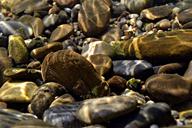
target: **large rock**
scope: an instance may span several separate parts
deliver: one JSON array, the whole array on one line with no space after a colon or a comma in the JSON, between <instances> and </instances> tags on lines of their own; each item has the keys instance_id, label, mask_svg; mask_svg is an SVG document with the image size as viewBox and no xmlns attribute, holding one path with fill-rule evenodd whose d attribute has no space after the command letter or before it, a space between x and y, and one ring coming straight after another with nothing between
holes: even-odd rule
<instances>
[{"instance_id":1,"label":"large rock","mask_svg":"<svg viewBox=\"0 0 192 128\"><path fill-rule=\"evenodd\" d=\"M105 30L106 27L108 26L111 13L110 12L111 0L83 0L82 5L82 7L79 12L78 17L78 22L81 29L86 35L96 35L100 33Z\"/></svg>"},{"instance_id":2,"label":"large rock","mask_svg":"<svg viewBox=\"0 0 192 128\"><path fill-rule=\"evenodd\" d=\"M167 32L163 32L146 35L139 36L127 41L118 41L113 43L113 46L116 47L116 52L122 54L123 54L127 57L131 58L135 58L147 60L150 62L158 63L173 62L183 62L186 60L191 60L192 58L191 53L192 55L192 32L189 28L189 30L175 30Z\"/></svg>"},{"instance_id":3,"label":"large rock","mask_svg":"<svg viewBox=\"0 0 192 128\"><path fill-rule=\"evenodd\" d=\"M46 56L42 64L42 74L43 80L47 82L50 81L57 82L61 84L67 88L70 91L77 95L80 95L85 94L85 95L95 87L101 84L101 78L92 65L92 64L83 57L77 53L73 51L69 50L61 50L54 53L51 53Z\"/></svg>"},{"instance_id":4,"label":"large rock","mask_svg":"<svg viewBox=\"0 0 192 128\"><path fill-rule=\"evenodd\" d=\"M150 96L152 98L158 101L161 101L166 102L170 104L175 104L183 102L191 99L191 91L192 87L191 84L182 77L178 75L174 74L157 74L159 75L154 75L150 77L146 80L145 87L146 90Z\"/></svg>"},{"instance_id":5,"label":"large rock","mask_svg":"<svg viewBox=\"0 0 192 128\"><path fill-rule=\"evenodd\" d=\"M8 81L3 84L3 85L0 89L0 100L2 101L16 103L27 103L31 101L32 96L34 93L38 88L38 86L33 82L26 81L26 82L9 81Z\"/></svg>"},{"instance_id":6,"label":"large rock","mask_svg":"<svg viewBox=\"0 0 192 128\"><path fill-rule=\"evenodd\" d=\"M106 122L110 120L126 114L128 114L133 111L137 108L137 101L133 98L126 96L114 96L110 97L107 97L92 99L85 100L77 112L77 117L82 121L88 124L93 124Z\"/></svg>"}]
</instances>

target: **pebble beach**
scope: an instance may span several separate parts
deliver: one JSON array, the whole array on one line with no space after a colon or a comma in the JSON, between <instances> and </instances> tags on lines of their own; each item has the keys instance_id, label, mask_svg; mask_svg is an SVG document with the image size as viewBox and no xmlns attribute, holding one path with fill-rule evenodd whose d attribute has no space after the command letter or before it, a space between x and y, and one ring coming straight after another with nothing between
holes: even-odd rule
<instances>
[{"instance_id":1,"label":"pebble beach","mask_svg":"<svg viewBox=\"0 0 192 128\"><path fill-rule=\"evenodd\" d=\"M192 128L192 0L0 0L0 128Z\"/></svg>"}]
</instances>

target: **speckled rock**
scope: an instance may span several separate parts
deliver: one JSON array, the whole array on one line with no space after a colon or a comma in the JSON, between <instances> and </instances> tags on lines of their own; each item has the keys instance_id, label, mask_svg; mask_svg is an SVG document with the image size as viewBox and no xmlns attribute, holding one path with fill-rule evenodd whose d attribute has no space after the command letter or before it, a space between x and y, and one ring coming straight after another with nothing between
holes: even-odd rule
<instances>
[{"instance_id":1,"label":"speckled rock","mask_svg":"<svg viewBox=\"0 0 192 128\"><path fill-rule=\"evenodd\" d=\"M15 103L16 102L23 103L27 103L31 101L32 96L34 93L38 88L38 86L33 82L25 81L27 82L6 81L0 89L0 100L7 102L11 102Z\"/></svg>"},{"instance_id":2,"label":"speckled rock","mask_svg":"<svg viewBox=\"0 0 192 128\"><path fill-rule=\"evenodd\" d=\"M14 35L10 35L9 37L9 41L8 48L9 54L16 64L24 63L27 62L28 58L28 50L24 42L24 39L20 36Z\"/></svg>"},{"instance_id":3,"label":"speckled rock","mask_svg":"<svg viewBox=\"0 0 192 128\"><path fill-rule=\"evenodd\" d=\"M113 61L113 70L114 74L122 76L128 78L134 77L137 78L146 78L153 74L153 70L152 65L148 62L144 60L117 60Z\"/></svg>"},{"instance_id":4,"label":"speckled rock","mask_svg":"<svg viewBox=\"0 0 192 128\"><path fill-rule=\"evenodd\" d=\"M59 25L52 33L50 37L50 40L51 42L55 41L59 41L59 40L68 38L73 32L73 26L69 24L61 24L63 25Z\"/></svg>"},{"instance_id":5,"label":"speckled rock","mask_svg":"<svg viewBox=\"0 0 192 128\"><path fill-rule=\"evenodd\" d=\"M192 87L189 82L184 79L183 77L176 74L157 74L159 75L154 75L148 78L145 83L145 88L148 93L152 99L156 100L157 101L162 101L166 102L170 104L177 104L185 101L190 100L191 90Z\"/></svg>"},{"instance_id":6,"label":"speckled rock","mask_svg":"<svg viewBox=\"0 0 192 128\"><path fill-rule=\"evenodd\" d=\"M171 7L166 5L161 5L163 6L157 6L142 10L141 14L143 18L149 19L150 20L154 20L152 21L157 20L164 18L168 16L172 13L172 9Z\"/></svg>"},{"instance_id":7,"label":"speckled rock","mask_svg":"<svg viewBox=\"0 0 192 128\"><path fill-rule=\"evenodd\" d=\"M33 93L32 99L30 105L28 107L29 112L34 114L38 116L38 117L42 117L44 111L49 108L50 105L54 100L56 96L59 96L65 93L66 90L65 89L63 86L57 83L51 82L47 83L46 83L40 86L40 88Z\"/></svg>"},{"instance_id":8,"label":"speckled rock","mask_svg":"<svg viewBox=\"0 0 192 128\"><path fill-rule=\"evenodd\" d=\"M48 43L44 46L33 49L30 54L31 54L32 57L38 60L43 60L45 56L51 52L55 52L59 50L62 50L63 48L63 47L62 43L58 42L52 42Z\"/></svg>"},{"instance_id":9,"label":"speckled rock","mask_svg":"<svg viewBox=\"0 0 192 128\"><path fill-rule=\"evenodd\" d=\"M88 124L92 124L106 122L110 120L118 117L122 115L128 114L136 109L137 103L137 101L132 98L125 96L110 96L112 97L107 97L92 99L85 100L78 110L77 113L77 117L82 121Z\"/></svg>"},{"instance_id":10,"label":"speckled rock","mask_svg":"<svg viewBox=\"0 0 192 128\"><path fill-rule=\"evenodd\" d=\"M106 55L101 54L98 54L94 55L90 55L87 59L93 66L95 68L99 75L103 75L107 73L111 69L112 65L112 61L110 57Z\"/></svg>"},{"instance_id":11,"label":"speckled rock","mask_svg":"<svg viewBox=\"0 0 192 128\"><path fill-rule=\"evenodd\" d=\"M66 87L68 90L78 95L82 95L83 94L87 95L87 93L95 87L101 84L101 78L97 73L91 63L88 61L83 57L77 53L73 51L69 50L61 50L54 53L51 53L46 56L42 64L42 76L44 81L54 81L59 83Z\"/></svg>"},{"instance_id":12,"label":"speckled rock","mask_svg":"<svg viewBox=\"0 0 192 128\"><path fill-rule=\"evenodd\" d=\"M107 25L108 26L111 13L110 12L111 0L83 0L82 5L82 7L79 12L78 16L78 20L79 26L83 32L87 35L95 35L99 34L106 29Z\"/></svg>"},{"instance_id":13,"label":"speckled rock","mask_svg":"<svg viewBox=\"0 0 192 128\"><path fill-rule=\"evenodd\" d=\"M121 3L125 5L131 12L136 13L140 13L143 9L151 7L153 4L154 3L153 0L121 0Z\"/></svg>"}]
</instances>

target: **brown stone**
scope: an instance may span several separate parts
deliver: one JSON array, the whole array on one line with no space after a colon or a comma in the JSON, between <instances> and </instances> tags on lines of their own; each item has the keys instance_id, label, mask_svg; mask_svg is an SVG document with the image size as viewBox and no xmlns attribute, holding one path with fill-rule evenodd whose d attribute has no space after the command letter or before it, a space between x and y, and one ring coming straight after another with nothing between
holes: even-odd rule
<instances>
[{"instance_id":1,"label":"brown stone","mask_svg":"<svg viewBox=\"0 0 192 128\"><path fill-rule=\"evenodd\" d=\"M109 23L111 13L110 12L111 1L109 0L83 0L82 4L82 8L80 10L78 14L78 22L81 29L86 35L95 35L99 34L103 31L105 30Z\"/></svg>"}]
</instances>

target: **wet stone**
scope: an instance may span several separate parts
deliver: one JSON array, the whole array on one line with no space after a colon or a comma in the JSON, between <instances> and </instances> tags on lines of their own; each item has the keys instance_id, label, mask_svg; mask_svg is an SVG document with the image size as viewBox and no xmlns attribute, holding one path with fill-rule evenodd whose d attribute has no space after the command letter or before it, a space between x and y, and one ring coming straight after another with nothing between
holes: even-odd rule
<instances>
[{"instance_id":1,"label":"wet stone","mask_svg":"<svg viewBox=\"0 0 192 128\"><path fill-rule=\"evenodd\" d=\"M20 22L14 21L0 21L0 32L4 34L2 35L4 35L8 36L13 34L20 35L24 38L29 38L33 33L32 28Z\"/></svg>"},{"instance_id":2,"label":"wet stone","mask_svg":"<svg viewBox=\"0 0 192 128\"><path fill-rule=\"evenodd\" d=\"M44 121L55 126L60 127L64 127L69 128L67 127L81 128L83 125L78 119L76 116L76 112L78 109L81 103L77 102L76 102L72 104L67 104L59 106L52 107L46 110L43 115L43 121Z\"/></svg>"},{"instance_id":3,"label":"wet stone","mask_svg":"<svg viewBox=\"0 0 192 128\"><path fill-rule=\"evenodd\" d=\"M110 41L115 41L120 40L120 35L121 37L120 32L120 28L118 27L113 27L115 28L111 28L101 37L103 41L107 42L108 43L112 42Z\"/></svg>"},{"instance_id":4,"label":"wet stone","mask_svg":"<svg viewBox=\"0 0 192 128\"><path fill-rule=\"evenodd\" d=\"M30 54L31 54L32 57L38 60L43 60L46 55L52 52L56 52L56 51L64 49L63 48L63 47L62 43L58 42L51 42L49 43L48 43L45 45L44 46L33 49Z\"/></svg>"},{"instance_id":5,"label":"wet stone","mask_svg":"<svg viewBox=\"0 0 192 128\"><path fill-rule=\"evenodd\" d=\"M73 26L69 24L61 24L63 25L59 25L55 30L54 29L50 37L50 41L53 42L53 41L57 41L68 38L73 32Z\"/></svg>"},{"instance_id":6,"label":"wet stone","mask_svg":"<svg viewBox=\"0 0 192 128\"><path fill-rule=\"evenodd\" d=\"M159 66L161 67L159 68L157 73L159 74L162 73L169 74L173 74L178 73L179 74L183 74L187 67L185 63L169 63L167 64Z\"/></svg>"},{"instance_id":7,"label":"wet stone","mask_svg":"<svg viewBox=\"0 0 192 128\"><path fill-rule=\"evenodd\" d=\"M78 1L79 0L52 0L54 1L60 6L69 7L73 7Z\"/></svg>"},{"instance_id":8,"label":"wet stone","mask_svg":"<svg viewBox=\"0 0 192 128\"><path fill-rule=\"evenodd\" d=\"M171 115L171 110L169 106L167 104L163 103L153 103L155 104L147 105L143 108L140 111L138 115L135 120L131 122L127 125L126 124L125 128L142 127L140 128L148 127L153 124L156 124L160 126L167 126L171 124L174 125L175 123L175 121Z\"/></svg>"},{"instance_id":9,"label":"wet stone","mask_svg":"<svg viewBox=\"0 0 192 128\"><path fill-rule=\"evenodd\" d=\"M145 88L148 93L152 99L154 99L158 101L163 101L170 104L177 104L185 101L190 100L191 88L191 87L190 83L181 76L180 76L176 74L157 74L159 75L154 75L148 78L145 83Z\"/></svg>"},{"instance_id":10,"label":"wet stone","mask_svg":"<svg viewBox=\"0 0 192 128\"><path fill-rule=\"evenodd\" d=\"M29 120L25 120L19 121L10 128L38 128L36 127L41 128L55 128L55 127L47 123L46 123L39 119L27 119Z\"/></svg>"},{"instance_id":11,"label":"wet stone","mask_svg":"<svg viewBox=\"0 0 192 128\"><path fill-rule=\"evenodd\" d=\"M192 15L192 8L188 8L190 9L187 9L179 13L177 17L180 23L184 24L189 22L192 21L192 17L191 19Z\"/></svg>"},{"instance_id":12,"label":"wet stone","mask_svg":"<svg viewBox=\"0 0 192 128\"><path fill-rule=\"evenodd\" d=\"M103 41L96 41L92 42L87 45L83 46L82 50L81 55L87 58L92 55L101 54L106 55L110 57L116 56L115 55L115 50L110 44Z\"/></svg>"},{"instance_id":13,"label":"wet stone","mask_svg":"<svg viewBox=\"0 0 192 128\"><path fill-rule=\"evenodd\" d=\"M56 96L59 96L65 93L66 90L65 89L63 86L57 83L51 82L47 83L46 83L40 86L39 89L34 92L32 97L30 105L28 107L29 112L34 114L38 116L38 117L42 117L44 111L49 108L50 105L54 100Z\"/></svg>"},{"instance_id":14,"label":"wet stone","mask_svg":"<svg viewBox=\"0 0 192 128\"><path fill-rule=\"evenodd\" d=\"M136 13L140 13L143 9L151 7L153 4L153 0L121 0L121 3L125 5L131 12Z\"/></svg>"},{"instance_id":15,"label":"wet stone","mask_svg":"<svg viewBox=\"0 0 192 128\"><path fill-rule=\"evenodd\" d=\"M182 30L183 29L179 30L172 30L174 31L156 33L145 35L139 36L127 41L115 42L114 43L115 46L115 43L119 44L119 50L128 57L142 59L147 60L150 62L156 63L160 64L170 62L183 62L187 60L191 60L191 56L192 51L191 46L192 48L191 42L192 38L191 37L192 31L188 29Z\"/></svg>"},{"instance_id":16,"label":"wet stone","mask_svg":"<svg viewBox=\"0 0 192 128\"><path fill-rule=\"evenodd\" d=\"M53 101L50 106L51 107L63 105L67 104L71 104L75 102L75 99L69 94L65 94L61 96L60 96Z\"/></svg>"},{"instance_id":17,"label":"wet stone","mask_svg":"<svg viewBox=\"0 0 192 128\"><path fill-rule=\"evenodd\" d=\"M9 54L16 64L19 64L24 63L28 61L28 50L24 42L24 39L20 36L14 35L10 35L9 37L9 41L8 48Z\"/></svg>"},{"instance_id":18,"label":"wet stone","mask_svg":"<svg viewBox=\"0 0 192 128\"><path fill-rule=\"evenodd\" d=\"M84 128L107 128L105 126L99 125L92 125L83 127Z\"/></svg>"},{"instance_id":19,"label":"wet stone","mask_svg":"<svg viewBox=\"0 0 192 128\"><path fill-rule=\"evenodd\" d=\"M191 29L192 27L192 21L185 23L183 26L184 29Z\"/></svg>"},{"instance_id":20,"label":"wet stone","mask_svg":"<svg viewBox=\"0 0 192 128\"><path fill-rule=\"evenodd\" d=\"M85 100L80 107L77 112L77 117L82 121L88 124L92 124L106 122L112 119L117 118L122 115L128 114L133 111L137 108L137 101L132 98L125 96L110 96L112 97L107 97L92 99Z\"/></svg>"},{"instance_id":21,"label":"wet stone","mask_svg":"<svg viewBox=\"0 0 192 128\"><path fill-rule=\"evenodd\" d=\"M49 81L54 81L59 83L66 87L68 91L69 91L79 96L81 95L85 95L95 87L101 84L101 77L95 70L91 63L79 54L73 51L69 50L61 50L56 52L48 54L45 58L42 64L42 68L41 68L43 80L46 82Z\"/></svg>"},{"instance_id":22,"label":"wet stone","mask_svg":"<svg viewBox=\"0 0 192 128\"><path fill-rule=\"evenodd\" d=\"M153 7L143 10L142 10L141 14L143 18L145 18L149 20L153 20L152 21L161 19L166 17L170 15L172 11L171 7L166 5L161 5L163 6L157 6Z\"/></svg>"},{"instance_id":23,"label":"wet stone","mask_svg":"<svg viewBox=\"0 0 192 128\"><path fill-rule=\"evenodd\" d=\"M108 71L109 73L110 68L111 70L112 65L112 61L110 57L106 55L101 54L98 54L94 55L90 55L87 59L93 66L99 74L100 75L105 75Z\"/></svg>"},{"instance_id":24,"label":"wet stone","mask_svg":"<svg viewBox=\"0 0 192 128\"><path fill-rule=\"evenodd\" d=\"M49 27L56 25L57 21L58 23L59 16L56 14L51 14L46 16L43 18L43 20L44 26L48 28Z\"/></svg>"},{"instance_id":25,"label":"wet stone","mask_svg":"<svg viewBox=\"0 0 192 128\"><path fill-rule=\"evenodd\" d=\"M31 101L32 96L37 89L38 89L37 85L33 82L26 81L24 82L8 81L3 84L3 85L0 89L0 100L6 102L11 102L16 103L14 102L21 103L27 103Z\"/></svg>"},{"instance_id":26,"label":"wet stone","mask_svg":"<svg viewBox=\"0 0 192 128\"><path fill-rule=\"evenodd\" d=\"M44 25L42 19L36 17L36 18L33 19L30 25L32 26L33 32L35 37L40 36L41 36L44 30Z\"/></svg>"},{"instance_id":27,"label":"wet stone","mask_svg":"<svg viewBox=\"0 0 192 128\"><path fill-rule=\"evenodd\" d=\"M30 62L27 66L28 69L40 69L41 67L41 62L39 61L34 61Z\"/></svg>"},{"instance_id":28,"label":"wet stone","mask_svg":"<svg viewBox=\"0 0 192 128\"><path fill-rule=\"evenodd\" d=\"M26 116L27 114L22 113L18 111L10 109L0 109L0 126L3 128L9 128L11 127L18 122L22 121L23 120L27 120L35 117L30 116Z\"/></svg>"},{"instance_id":29,"label":"wet stone","mask_svg":"<svg viewBox=\"0 0 192 128\"><path fill-rule=\"evenodd\" d=\"M24 0L26 1L22 1L20 2L12 8L11 9L11 10L14 14L18 14L23 12L27 13L31 13L35 11L47 10L48 6L48 4L46 0Z\"/></svg>"},{"instance_id":30,"label":"wet stone","mask_svg":"<svg viewBox=\"0 0 192 128\"><path fill-rule=\"evenodd\" d=\"M3 73L5 77L6 77L16 80L34 80L38 78L41 79L41 71L36 69L19 68L18 68L9 68L5 69Z\"/></svg>"},{"instance_id":31,"label":"wet stone","mask_svg":"<svg viewBox=\"0 0 192 128\"><path fill-rule=\"evenodd\" d=\"M112 93L113 92L114 92L118 94L122 93L125 89L126 88L126 84L127 80L120 76L116 76L118 75L111 77L108 81L107 79L107 83L108 83Z\"/></svg>"},{"instance_id":32,"label":"wet stone","mask_svg":"<svg viewBox=\"0 0 192 128\"><path fill-rule=\"evenodd\" d=\"M171 23L168 19L164 19L162 20L158 22L157 22L155 26L156 26L161 29L164 30L166 30L170 28L171 27Z\"/></svg>"},{"instance_id":33,"label":"wet stone","mask_svg":"<svg viewBox=\"0 0 192 128\"><path fill-rule=\"evenodd\" d=\"M153 70L152 65L148 62L144 60L117 60L113 61L113 70L114 74L122 76L128 78L134 77L137 78L146 78L153 74Z\"/></svg>"},{"instance_id":34,"label":"wet stone","mask_svg":"<svg viewBox=\"0 0 192 128\"><path fill-rule=\"evenodd\" d=\"M79 12L78 16L78 20L79 26L83 32L87 35L94 35L92 36L99 34L105 30L109 23L110 16L111 14L110 12L111 0L84 0L82 3L82 7Z\"/></svg>"}]
</instances>

